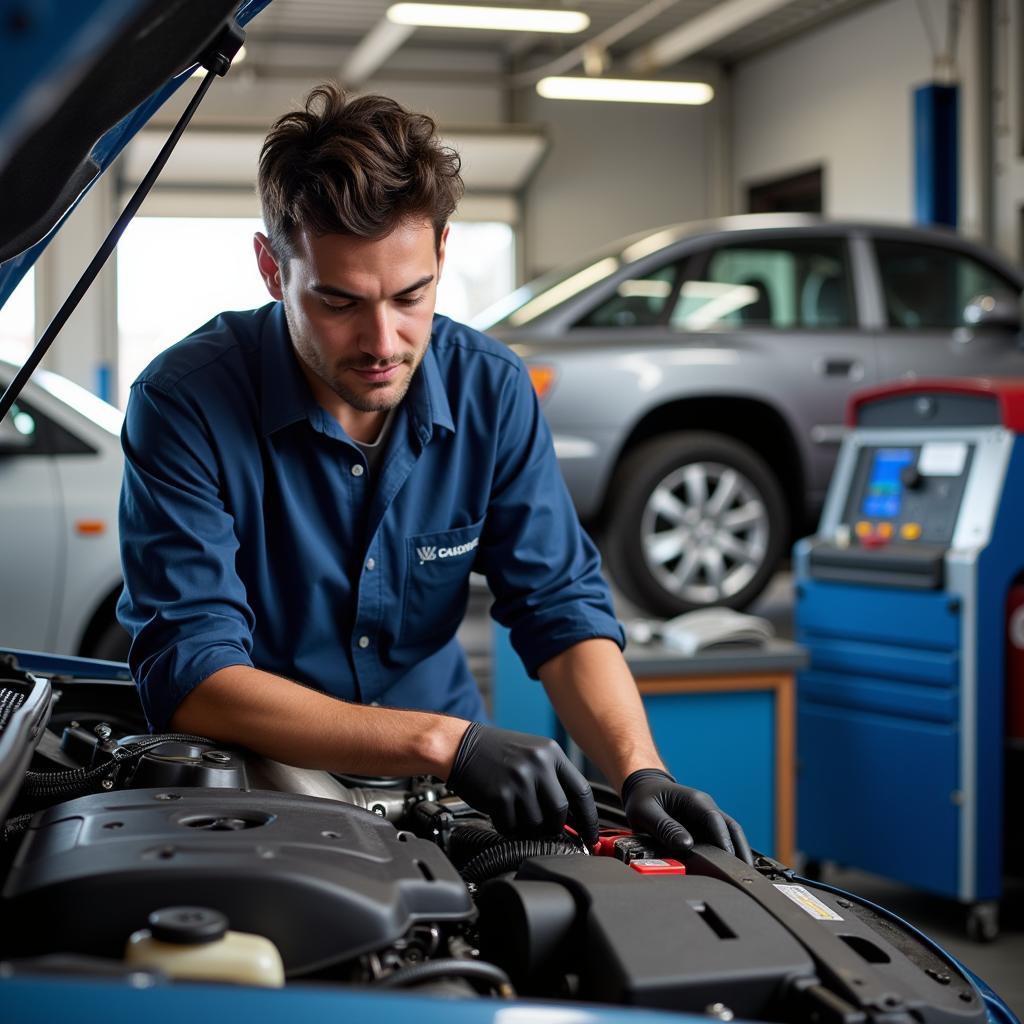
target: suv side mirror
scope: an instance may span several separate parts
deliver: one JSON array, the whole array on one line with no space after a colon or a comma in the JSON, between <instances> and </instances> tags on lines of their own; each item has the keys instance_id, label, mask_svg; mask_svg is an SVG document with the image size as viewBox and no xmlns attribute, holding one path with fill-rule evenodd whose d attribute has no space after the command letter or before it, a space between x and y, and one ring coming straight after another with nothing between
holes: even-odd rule
<instances>
[{"instance_id":1,"label":"suv side mirror","mask_svg":"<svg viewBox=\"0 0 1024 1024\"><path fill-rule=\"evenodd\" d=\"M971 299L964 310L963 317L965 324L976 329L994 328L1009 331L1020 331L1022 326L1021 300L1012 294L1004 292L978 295Z\"/></svg>"}]
</instances>

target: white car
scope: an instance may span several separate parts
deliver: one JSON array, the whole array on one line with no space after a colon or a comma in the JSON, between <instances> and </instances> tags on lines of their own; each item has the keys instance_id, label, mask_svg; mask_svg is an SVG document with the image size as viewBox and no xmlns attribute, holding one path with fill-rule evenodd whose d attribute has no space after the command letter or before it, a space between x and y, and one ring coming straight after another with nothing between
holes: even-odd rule
<instances>
[{"instance_id":1,"label":"white car","mask_svg":"<svg viewBox=\"0 0 1024 1024\"><path fill-rule=\"evenodd\" d=\"M63 376L39 370L22 393L10 415L0 425L0 530L4 586L0 590L0 646L121 660L127 657L128 638L117 622L114 608L122 586L117 524L118 498L123 465L119 437L122 413ZM0 394L15 374L14 365L0 361Z\"/></svg>"}]
</instances>

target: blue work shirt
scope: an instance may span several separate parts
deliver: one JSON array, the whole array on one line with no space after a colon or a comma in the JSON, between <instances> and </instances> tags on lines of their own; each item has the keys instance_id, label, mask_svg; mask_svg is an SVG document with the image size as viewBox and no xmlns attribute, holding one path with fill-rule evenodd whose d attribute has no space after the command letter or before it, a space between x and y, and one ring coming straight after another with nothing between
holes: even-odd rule
<instances>
[{"instance_id":1,"label":"blue work shirt","mask_svg":"<svg viewBox=\"0 0 1024 1024\"><path fill-rule=\"evenodd\" d=\"M605 636L623 644L595 548L580 526L557 465L550 436L524 366L508 348L443 316L435 316L430 344L393 419L382 466L375 480L358 446L316 401L293 353L282 305L273 303L252 312L226 312L156 358L132 386L122 437L125 465L119 520L125 585L117 614L133 638L129 660L151 728L164 730L182 699L210 674L230 665L254 666L352 701L439 711L473 719L483 717L482 700L455 635L467 607L469 571L484 573L495 596L492 615L511 630L511 641L532 676L544 662L582 639Z\"/></svg>"}]
</instances>

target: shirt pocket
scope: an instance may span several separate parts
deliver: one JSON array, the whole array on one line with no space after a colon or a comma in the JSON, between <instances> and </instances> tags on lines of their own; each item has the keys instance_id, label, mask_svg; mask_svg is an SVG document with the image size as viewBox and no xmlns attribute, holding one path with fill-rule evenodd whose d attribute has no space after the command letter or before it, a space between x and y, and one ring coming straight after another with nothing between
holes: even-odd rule
<instances>
[{"instance_id":1,"label":"shirt pocket","mask_svg":"<svg viewBox=\"0 0 1024 1024\"><path fill-rule=\"evenodd\" d=\"M428 646L436 650L450 639L462 621L468 598L468 578L474 562L484 523L483 519L467 527L412 536L406 541L406 565L400 641L405 646Z\"/></svg>"}]
</instances>

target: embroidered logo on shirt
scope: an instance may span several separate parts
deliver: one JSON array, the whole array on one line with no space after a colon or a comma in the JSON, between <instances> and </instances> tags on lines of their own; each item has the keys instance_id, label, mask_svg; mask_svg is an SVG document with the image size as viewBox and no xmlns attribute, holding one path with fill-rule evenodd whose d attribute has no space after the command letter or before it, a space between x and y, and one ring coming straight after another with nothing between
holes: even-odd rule
<instances>
[{"instance_id":1,"label":"embroidered logo on shirt","mask_svg":"<svg viewBox=\"0 0 1024 1024\"><path fill-rule=\"evenodd\" d=\"M456 557L469 553L479 546L479 536L470 541L453 547L444 547L438 548L434 546L417 547L416 552L421 566L426 562Z\"/></svg>"}]
</instances>

